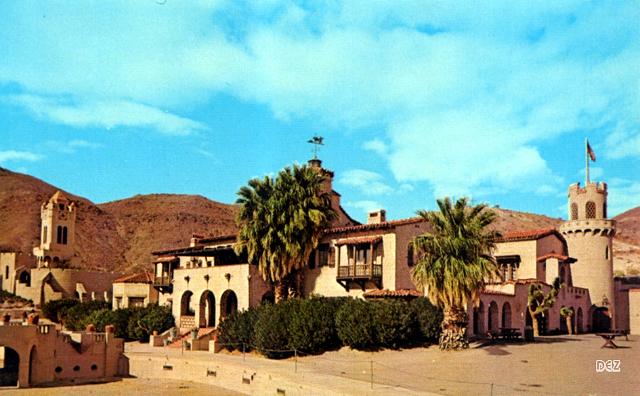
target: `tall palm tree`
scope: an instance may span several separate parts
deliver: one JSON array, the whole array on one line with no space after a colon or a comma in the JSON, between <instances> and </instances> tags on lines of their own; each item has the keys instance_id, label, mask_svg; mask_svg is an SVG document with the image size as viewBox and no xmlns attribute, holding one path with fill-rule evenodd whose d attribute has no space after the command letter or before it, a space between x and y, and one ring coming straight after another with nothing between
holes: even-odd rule
<instances>
[{"instance_id":1,"label":"tall palm tree","mask_svg":"<svg viewBox=\"0 0 640 396\"><path fill-rule=\"evenodd\" d=\"M500 234L485 228L494 221L496 215L483 204L470 207L468 198L458 199L454 205L449 197L437 200L439 211L431 212L420 210L417 214L428 222L433 230L413 238L412 245L418 256L418 261L412 271L412 278L417 287L426 291L427 296L433 304L443 308L444 318L442 324L442 331L439 342L441 350L468 348L468 341L466 337L466 310L469 303L477 304L481 293L486 283L498 276L498 268L491 254L495 246L494 241Z\"/></svg>"},{"instance_id":2,"label":"tall palm tree","mask_svg":"<svg viewBox=\"0 0 640 396\"><path fill-rule=\"evenodd\" d=\"M276 303L284 299L287 284L300 268L306 265L312 252L318 245L322 232L335 215L331 207L328 192L322 189L324 178L318 170L305 166L294 165L281 170L275 180L266 176L263 180L253 179L238 192L240 209L236 220L240 228L235 248L237 253L247 252L249 263L256 264L264 279L274 285Z\"/></svg>"}]
</instances>

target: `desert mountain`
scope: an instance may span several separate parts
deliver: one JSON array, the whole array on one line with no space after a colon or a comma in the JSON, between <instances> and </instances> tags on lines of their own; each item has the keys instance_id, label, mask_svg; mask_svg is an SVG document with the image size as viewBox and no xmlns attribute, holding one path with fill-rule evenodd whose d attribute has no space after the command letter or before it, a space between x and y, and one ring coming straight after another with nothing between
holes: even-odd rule
<instances>
[{"instance_id":1,"label":"desert mountain","mask_svg":"<svg viewBox=\"0 0 640 396\"><path fill-rule=\"evenodd\" d=\"M235 232L234 216L237 210L235 206L216 202L201 196L164 194L138 195L130 198L97 205L84 198L65 192L72 199L77 201L76 251L77 261L84 268L123 272L129 272L151 268L152 251L188 245L193 232L207 236L227 235ZM0 248L22 251L28 255L39 242L40 207L58 188L31 176L17 173L0 168ZM614 242L614 270L632 272L640 268L640 207L617 216L618 234ZM496 228L502 231L528 230L559 226L561 220L541 215L494 208L497 213Z\"/></svg>"}]
</instances>

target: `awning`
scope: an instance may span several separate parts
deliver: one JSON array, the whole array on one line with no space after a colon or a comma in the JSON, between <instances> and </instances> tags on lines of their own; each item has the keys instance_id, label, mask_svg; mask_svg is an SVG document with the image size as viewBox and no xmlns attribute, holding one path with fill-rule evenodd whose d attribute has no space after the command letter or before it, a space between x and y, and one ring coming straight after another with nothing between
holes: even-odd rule
<instances>
[{"instance_id":1,"label":"awning","mask_svg":"<svg viewBox=\"0 0 640 396\"><path fill-rule=\"evenodd\" d=\"M154 263L161 263L177 261L179 259L175 256L161 256L163 257L158 257L155 261L154 259Z\"/></svg>"},{"instance_id":2,"label":"awning","mask_svg":"<svg viewBox=\"0 0 640 396\"><path fill-rule=\"evenodd\" d=\"M336 245L347 245L370 244L374 244L382 241L382 236L376 235L378 236L368 236L358 237L346 238L340 239L336 241Z\"/></svg>"}]
</instances>

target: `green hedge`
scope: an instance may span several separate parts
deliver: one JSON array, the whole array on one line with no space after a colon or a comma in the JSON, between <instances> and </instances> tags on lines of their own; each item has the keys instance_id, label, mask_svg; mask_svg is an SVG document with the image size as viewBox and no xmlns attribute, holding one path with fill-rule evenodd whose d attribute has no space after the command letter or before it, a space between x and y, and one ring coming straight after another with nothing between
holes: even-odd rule
<instances>
[{"instance_id":1,"label":"green hedge","mask_svg":"<svg viewBox=\"0 0 640 396\"><path fill-rule=\"evenodd\" d=\"M346 345L355 349L399 348L436 340L439 334L443 314L423 297L410 302L387 300L371 302L358 299L313 297L308 299L296 299L288 300L276 305L260 305L229 316L218 326L218 341L228 349L241 349L243 344L246 350L256 347L261 353L271 358L278 358L291 355L293 349L303 353L319 353Z\"/></svg>"}]
</instances>

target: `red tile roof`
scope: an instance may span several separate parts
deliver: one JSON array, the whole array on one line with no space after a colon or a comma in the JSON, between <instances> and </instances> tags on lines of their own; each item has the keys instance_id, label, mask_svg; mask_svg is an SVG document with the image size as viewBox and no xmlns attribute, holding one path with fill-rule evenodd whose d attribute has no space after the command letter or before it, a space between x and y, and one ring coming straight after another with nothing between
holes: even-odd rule
<instances>
[{"instance_id":1,"label":"red tile roof","mask_svg":"<svg viewBox=\"0 0 640 396\"><path fill-rule=\"evenodd\" d=\"M513 296L516 294L511 293L494 290L484 290L483 289L482 294L493 295L502 295L509 296Z\"/></svg>"},{"instance_id":2,"label":"red tile roof","mask_svg":"<svg viewBox=\"0 0 640 396\"><path fill-rule=\"evenodd\" d=\"M548 254L541 256L537 258L537 262L545 261L550 258L555 258L561 261L569 263L572 263L577 261L578 260L572 257L553 252Z\"/></svg>"},{"instance_id":3,"label":"red tile roof","mask_svg":"<svg viewBox=\"0 0 640 396\"><path fill-rule=\"evenodd\" d=\"M149 272L145 271L141 273L132 274L123 276L114 280L113 283L153 283L153 277Z\"/></svg>"},{"instance_id":4,"label":"red tile roof","mask_svg":"<svg viewBox=\"0 0 640 396\"><path fill-rule=\"evenodd\" d=\"M378 223L370 224L363 224L351 226L337 227L326 230L324 234L333 234L356 231L360 231L392 228L403 225L425 222L424 218L418 217L402 219Z\"/></svg>"},{"instance_id":5,"label":"red tile roof","mask_svg":"<svg viewBox=\"0 0 640 396\"><path fill-rule=\"evenodd\" d=\"M378 242L382 240L382 236L365 236L361 237L357 237L347 238L340 239L336 241L336 245L348 245L363 244L374 243Z\"/></svg>"},{"instance_id":6,"label":"red tile roof","mask_svg":"<svg viewBox=\"0 0 640 396\"><path fill-rule=\"evenodd\" d=\"M375 290L363 293L364 298L414 298L423 296L422 293L416 290L406 289L391 290L385 289L380 290Z\"/></svg>"},{"instance_id":7,"label":"red tile roof","mask_svg":"<svg viewBox=\"0 0 640 396\"><path fill-rule=\"evenodd\" d=\"M554 234L562 238L561 234L554 228L545 228L541 229L522 231L505 232L502 237L497 239L497 242L522 241L520 240L535 240Z\"/></svg>"}]
</instances>

